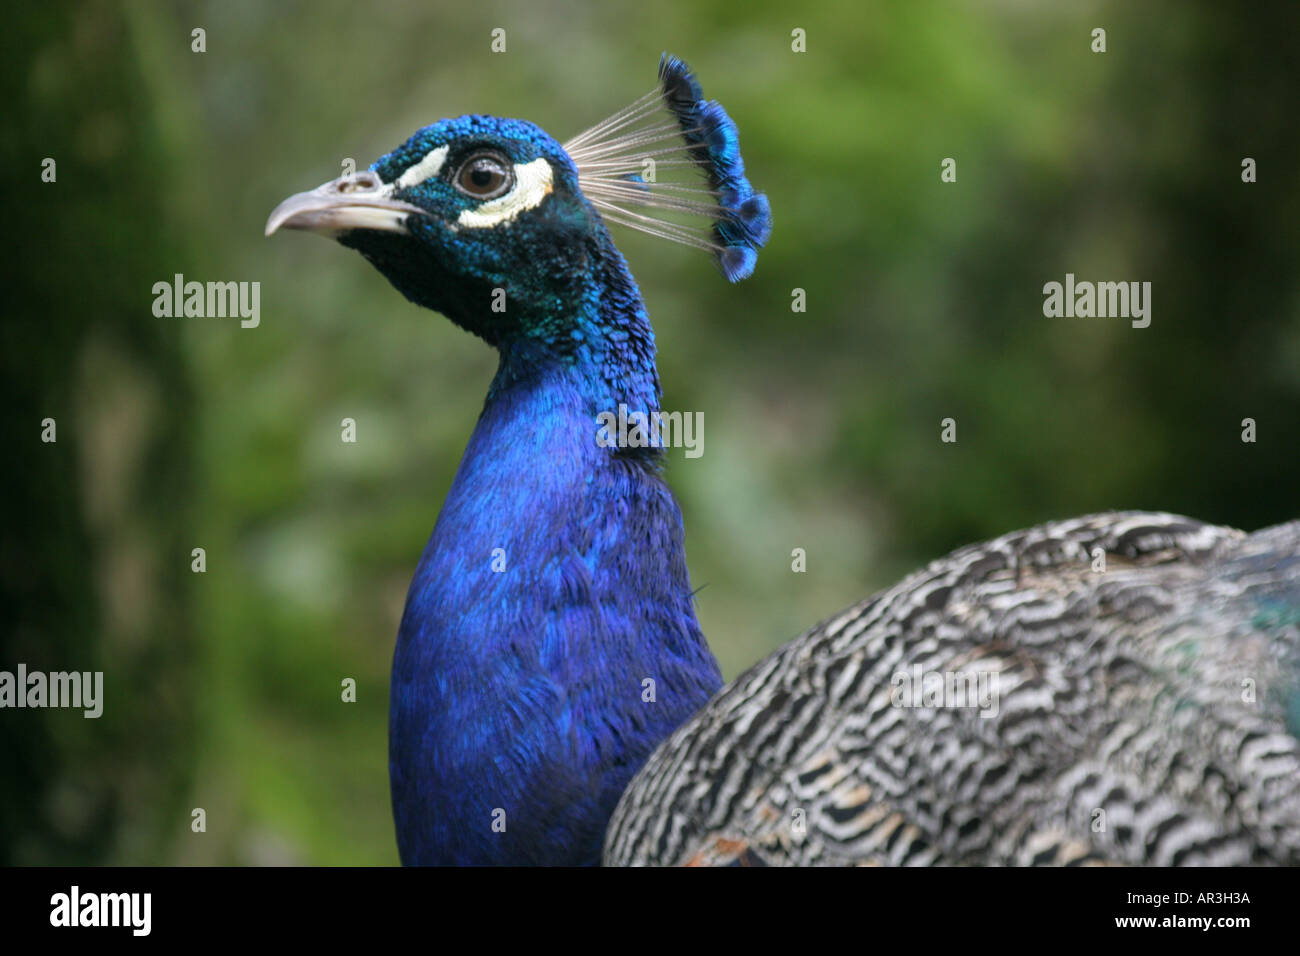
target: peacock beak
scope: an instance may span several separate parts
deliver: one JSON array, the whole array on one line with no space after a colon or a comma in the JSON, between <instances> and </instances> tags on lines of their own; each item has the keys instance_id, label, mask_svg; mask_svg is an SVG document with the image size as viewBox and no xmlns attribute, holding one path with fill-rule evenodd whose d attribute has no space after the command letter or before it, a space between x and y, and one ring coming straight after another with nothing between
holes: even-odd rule
<instances>
[{"instance_id":1,"label":"peacock beak","mask_svg":"<svg viewBox=\"0 0 1300 956\"><path fill-rule=\"evenodd\" d=\"M392 198L393 185L384 183L376 173L365 171L343 176L309 191L296 194L284 200L273 210L266 224L265 235L270 236L280 228L306 230L329 236L335 236L351 230L367 230L405 233L407 219L412 215L427 215L426 211L417 206Z\"/></svg>"}]
</instances>

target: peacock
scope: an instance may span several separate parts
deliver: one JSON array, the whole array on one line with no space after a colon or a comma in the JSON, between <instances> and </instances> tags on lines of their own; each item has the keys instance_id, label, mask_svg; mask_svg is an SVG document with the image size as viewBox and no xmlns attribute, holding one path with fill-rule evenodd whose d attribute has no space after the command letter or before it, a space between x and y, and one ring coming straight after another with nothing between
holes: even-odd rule
<instances>
[{"instance_id":1,"label":"peacock","mask_svg":"<svg viewBox=\"0 0 1300 956\"><path fill-rule=\"evenodd\" d=\"M662 435L610 442L597 423L616 410L643 424L662 411L655 338L638 286L606 226L613 223L706 251L729 282L749 278L773 227L769 201L747 179L736 125L679 58L663 55L656 88L563 145L527 121L470 114L426 126L370 167L281 202L265 226L315 231L359 252L411 302L440 313L498 350L500 366L410 586L393 656L389 732L390 784L398 848L403 864L1225 864L1300 861L1300 521L1249 534L1164 513L1115 512L1050 523L959 550L808 631L726 686L695 616L680 510L664 478Z\"/></svg>"}]
</instances>

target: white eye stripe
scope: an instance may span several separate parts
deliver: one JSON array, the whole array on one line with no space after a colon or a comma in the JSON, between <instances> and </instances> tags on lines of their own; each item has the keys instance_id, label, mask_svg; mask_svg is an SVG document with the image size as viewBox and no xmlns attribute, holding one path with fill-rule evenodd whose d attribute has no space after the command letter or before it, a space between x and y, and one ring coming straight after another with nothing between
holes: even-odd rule
<instances>
[{"instance_id":1,"label":"white eye stripe","mask_svg":"<svg viewBox=\"0 0 1300 956\"><path fill-rule=\"evenodd\" d=\"M553 176L551 164L544 158L540 157L533 161L515 166L515 185L509 193L470 209L463 210L459 215L457 221L460 226L468 228L487 228L511 221L524 211L537 207L553 189Z\"/></svg>"},{"instance_id":2,"label":"white eye stripe","mask_svg":"<svg viewBox=\"0 0 1300 956\"><path fill-rule=\"evenodd\" d=\"M445 162L449 149L448 145L443 145L432 150L428 153L418 162L403 172L395 182L396 188L407 188L417 185L438 174Z\"/></svg>"}]
</instances>

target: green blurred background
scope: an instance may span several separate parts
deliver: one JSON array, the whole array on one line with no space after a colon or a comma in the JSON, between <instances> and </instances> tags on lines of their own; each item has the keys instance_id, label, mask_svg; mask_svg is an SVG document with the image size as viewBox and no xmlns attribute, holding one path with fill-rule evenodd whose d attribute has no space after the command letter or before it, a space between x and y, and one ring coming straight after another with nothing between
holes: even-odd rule
<instances>
[{"instance_id":1,"label":"green blurred background","mask_svg":"<svg viewBox=\"0 0 1300 956\"><path fill-rule=\"evenodd\" d=\"M652 87L661 50L681 54L738 122L751 179L771 196L777 227L752 281L728 287L700 254L637 234L618 234L657 328L666 408L704 412L704 457L673 456L668 475L682 505L701 622L729 677L812 623L953 547L1043 520L1119 506L1173 510L1250 529L1294 517L1300 402L1296 57L1300 4L1172 3L821 3L810 6L697 0L624 5L405 2L221 3L70 2L17 6L6 12L6 289L4 321L3 642L0 668L105 670L104 717L54 710L0 711L0 861L8 863L395 863L386 771L387 673L407 582L450 482L496 364L490 350L437 316L408 305L359 256L310 236L261 236L267 214L282 197L336 176L348 156L363 168L422 124L468 111L525 117L564 140ZM1069 272L1083 279L1152 281L1152 326L1138 331L1121 319L1044 319L1042 285ZM195 280L261 281L261 327L244 331L234 319L155 319L151 286L178 273ZM358 443L340 443L341 418L358 421ZM958 443L939 442L943 417L958 420ZM206 548L207 573L190 573L191 548ZM1257 419L1258 443L1240 441L1242 418ZM57 419L57 444L39 441L44 417ZM1107 53L1090 52L1092 28L1107 29ZM57 183L40 182L42 158L57 159ZM942 158L957 159L957 183L940 182ZM358 681L357 703L340 702L342 678ZM1241 182L1242 158L1258 161L1258 183ZM794 547L807 549L807 574L790 572ZM489 52L495 27L506 29L507 53ZM207 832L191 832L192 808L207 810ZM807 30L807 53L791 52L793 28ZM793 288L806 289L807 312L790 311ZM206 53L191 52L193 28L206 30Z\"/></svg>"}]
</instances>

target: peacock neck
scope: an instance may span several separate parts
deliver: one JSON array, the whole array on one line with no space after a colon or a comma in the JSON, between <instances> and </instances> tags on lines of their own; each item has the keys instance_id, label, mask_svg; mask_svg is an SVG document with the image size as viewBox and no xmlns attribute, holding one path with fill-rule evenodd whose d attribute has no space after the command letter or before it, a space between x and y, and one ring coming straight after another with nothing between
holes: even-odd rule
<instances>
[{"instance_id":1,"label":"peacock neck","mask_svg":"<svg viewBox=\"0 0 1300 956\"><path fill-rule=\"evenodd\" d=\"M654 334L639 291L621 255L603 231L592 242L587 260L595 266L565 284L563 295L547 297L543 303L531 305L530 320L515 327L511 335L495 342L500 354L500 367L486 398L489 408L500 393L520 383L535 383L567 374L569 386L578 389L594 414L626 405L631 410L650 412L659 410L660 392Z\"/></svg>"},{"instance_id":2,"label":"peacock neck","mask_svg":"<svg viewBox=\"0 0 1300 956\"><path fill-rule=\"evenodd\" d=\"M597 861L605 824L626 783L656 745L718 689L721 677L696 622L685 560L680 512L659 472L659 454L605 447L597 439L597 416L620 405L647 413L658 409L659 391L652 332L639 296L619 256L611 272L596 279L567 322L567 338L543 334L500 344L500 369L410 588L394 661L390 729L390 767L400 848L406 863L588 863Z\"/></svg>"}]
</instances>

